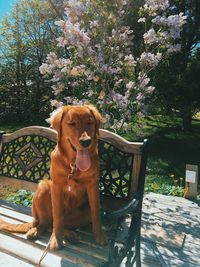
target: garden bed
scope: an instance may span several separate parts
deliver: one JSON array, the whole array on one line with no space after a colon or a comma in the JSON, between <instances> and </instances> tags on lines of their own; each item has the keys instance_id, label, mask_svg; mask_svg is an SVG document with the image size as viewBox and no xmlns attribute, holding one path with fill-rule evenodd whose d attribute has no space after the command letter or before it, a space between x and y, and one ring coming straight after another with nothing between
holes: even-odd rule
<instances>
[{"instance_id":1,"label":"garden bed","mask_svg":"<svg viewBox=\"0 0 200 267\"><path fill-rule=\"evenodd\" d=\"M31 206L32 202L32 198L34 193L30 191L20 189L20 187L16 185L2 184L0 184L0 199L8 201L8 202L20 205L27 206Z\"/></svg>"}]
</instances>

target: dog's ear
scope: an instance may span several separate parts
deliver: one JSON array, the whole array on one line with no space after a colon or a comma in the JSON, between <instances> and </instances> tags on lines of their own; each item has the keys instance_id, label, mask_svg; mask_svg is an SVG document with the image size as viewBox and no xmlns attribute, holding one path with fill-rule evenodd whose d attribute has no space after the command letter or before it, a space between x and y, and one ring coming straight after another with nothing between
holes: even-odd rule
<instances>
[{"instance_id":1,"label":"dog's ear","mask_svg":"<svg viewBox=\"0 0 200 267\"><path fill-rule=\"evenodd\" d=\"M51 127L57 131L57 136L58 142L60 141L62 132L62 122L64 111L64 107L60 107L62 108L59 108L52 113L50 118L49 121L51 125Z\"/></svg>"},{"instance_id":2,"label":"dog's ear","mask_svg":"<svg viewBox=\"0 0 200 267\"><path fill-rule=\"evenodd\" d=\"M59 108L52 113L50 118L49 121L51 125L51 127L57 131L57 134L58 142L60 142L62 133L62 121L65 114L68 110L69 108L70 107L67 106Z\"/></svg>"},{"instance_id":3,"label":"dog's ear","mask_svg":"<svg viewBox=\"0 0 200 267\"><path fill-rule=\"evenodd\" d=\"M95 119L95 129L98 136L99 134L99 130L100 124L102 120L102 117L98 110L92 105L87 105L88 108L94 117Z\"/></svg>"}]
</instances>

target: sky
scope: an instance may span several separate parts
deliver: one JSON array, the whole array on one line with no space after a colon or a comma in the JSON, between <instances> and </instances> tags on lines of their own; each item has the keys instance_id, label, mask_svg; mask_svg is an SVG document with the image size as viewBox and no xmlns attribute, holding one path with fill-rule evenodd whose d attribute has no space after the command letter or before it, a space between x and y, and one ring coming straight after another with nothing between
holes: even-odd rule
<instances>
[{"instance_id":1,"label":"sky","mask_svg":"<svg viewBox=\"0 0 200 267\"><path fill-rule=\"evenodd\" d=\"M0 0L0 21L2 20L3 16L7 15L11 9L12 6L15 1L16 0Z\"/></svg>"}]
</instances>

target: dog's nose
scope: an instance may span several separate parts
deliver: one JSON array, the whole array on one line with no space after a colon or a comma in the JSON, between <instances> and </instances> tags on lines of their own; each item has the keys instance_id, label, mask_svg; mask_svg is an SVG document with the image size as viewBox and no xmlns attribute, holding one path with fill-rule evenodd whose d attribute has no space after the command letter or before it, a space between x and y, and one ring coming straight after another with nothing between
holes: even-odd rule
<instances>
[{"instance_id":1,"label":"dog's nose","mask_svg":"<svg viewBox=\"0 0 200 267\"><path fill-rule=\"evenodd\" d=\"M89 146L91 143L91 139L89 138L87 139L81 139L79 140L82 147L83 146L85 148Z\"/></svg>"},{"instance_id":2,"label":"dog's nose","mask_svg":"<svg viewBox=\"0 0 200 267\"><path fill-rule=\"evenodd\" d=\"M79 141L82 147L83 146L85 148L89 146L91 143L91 138L87 133L86 131L82 133L79 139Z\"/></svg>"}]
</instances>

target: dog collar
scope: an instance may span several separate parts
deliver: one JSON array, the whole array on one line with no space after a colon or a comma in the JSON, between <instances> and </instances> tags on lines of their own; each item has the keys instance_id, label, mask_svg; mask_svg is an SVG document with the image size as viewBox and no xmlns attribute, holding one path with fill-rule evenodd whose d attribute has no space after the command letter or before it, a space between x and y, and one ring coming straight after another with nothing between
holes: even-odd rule
<instances>
[{"instance_id":1,"label":"dog collar","mask_svg":"<svg viewBox=\"0 0 200 267\"><path fill-rule=\"evenodd\" d=\"M68 176L69 179L73 178L73 177L75 173L78 169L76 166L76 164L72 163L70 163L70 172Z\"/></svg>"}]
</instances>

